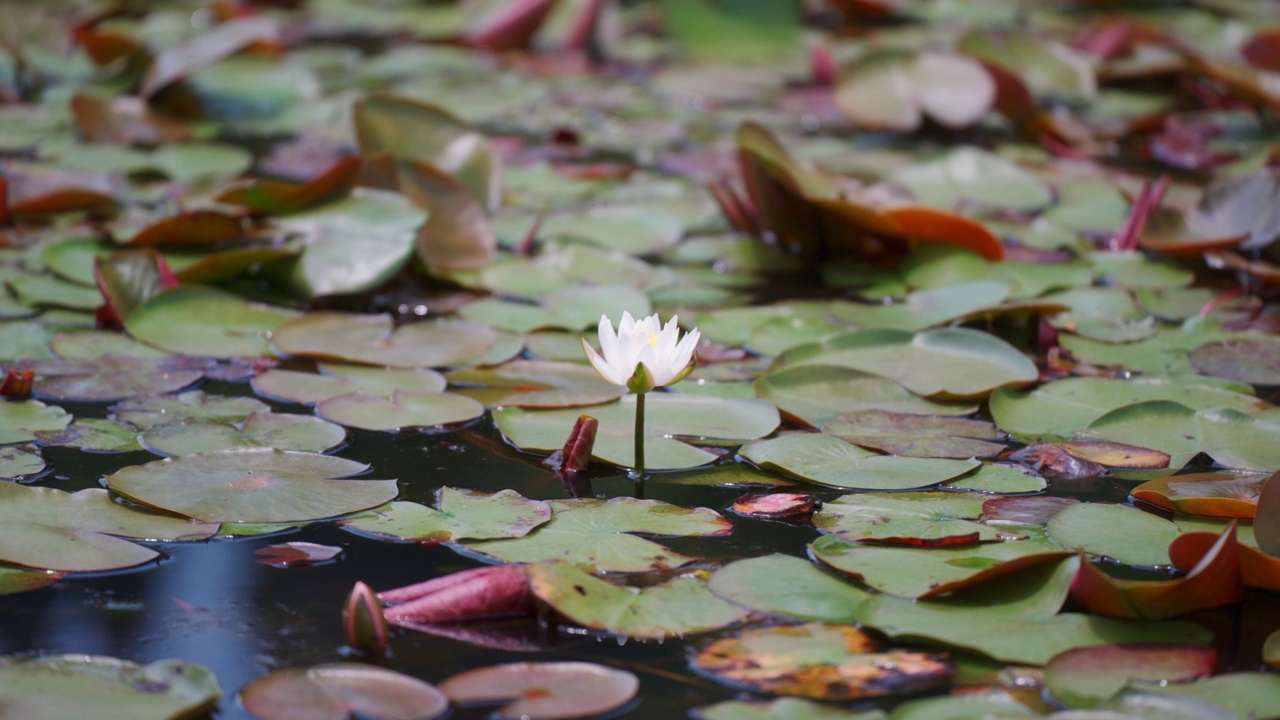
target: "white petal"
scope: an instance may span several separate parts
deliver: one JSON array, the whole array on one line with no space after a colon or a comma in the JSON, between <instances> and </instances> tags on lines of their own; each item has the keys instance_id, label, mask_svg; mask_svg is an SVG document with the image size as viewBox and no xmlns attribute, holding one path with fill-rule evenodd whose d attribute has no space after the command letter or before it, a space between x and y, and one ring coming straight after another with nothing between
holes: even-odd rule
<instances>
[{"instance_id":1,"label":"white petal","mask_svg":"<svg viewBox=\"0 0 1280 720\"><path fill-rule=\"evenodd\" d=\"M622 385L626 386L626 378L619 378L615 370L609 365L607 361L596 352L584 338L582 341L585 352L591 364L602 377L607 381L613 384Z\"/></svg>"},{"instance_id":2,"label":"white petal","mask_svg":"<svg viewBox=\"0 0 1280 720\"><path fill-rule=\"evenodd\" d=\"M601 348L601 353L606 361L607 361L618 353L618 337L613 328L612 324L606 316L602 315L598 330L599 340Z\"/></svg>"}]
</instances>

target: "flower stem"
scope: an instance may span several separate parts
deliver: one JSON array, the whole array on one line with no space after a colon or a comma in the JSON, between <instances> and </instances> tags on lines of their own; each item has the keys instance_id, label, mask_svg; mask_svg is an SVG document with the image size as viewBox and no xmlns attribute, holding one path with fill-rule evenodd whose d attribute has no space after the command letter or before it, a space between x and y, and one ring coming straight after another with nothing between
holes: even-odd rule
<instances>
[{"instance_id":1,"label":"flower stem","mask_svg":"<svg viewBox=\"0 0 1280 720\"><path fill-rule=\"evenodd\" d=\"M636 393L635 441L634 452L635 472L638 479L643 479L645 466L644 455L644 421L646 393Z\"/></svg>"}]
</instances>

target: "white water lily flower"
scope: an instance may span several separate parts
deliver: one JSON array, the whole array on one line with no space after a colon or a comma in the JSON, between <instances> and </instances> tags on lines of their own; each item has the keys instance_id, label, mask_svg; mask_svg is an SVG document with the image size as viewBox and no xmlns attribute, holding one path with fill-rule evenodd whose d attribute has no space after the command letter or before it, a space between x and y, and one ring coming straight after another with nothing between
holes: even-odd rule
<instances>
[{"instance_id":1,"label":"white water lily flower","mask_svg":"<svg viewBox=\"0 0 1280 720\"><path fill-rule=\"evenodd\" d=\"M589 360L602 377L613 384L622 385L637 393L643 393L658 387L672 385L687 376L693 369L695 362L694 352L701 335L696 328L680 338L677 317L673 317L663 327L657 314L635 321L628 312L624 312L616 334L611 321L603 315L599 325L600 354L583 339L583 346Z\"/></svg>"}]
</instances>

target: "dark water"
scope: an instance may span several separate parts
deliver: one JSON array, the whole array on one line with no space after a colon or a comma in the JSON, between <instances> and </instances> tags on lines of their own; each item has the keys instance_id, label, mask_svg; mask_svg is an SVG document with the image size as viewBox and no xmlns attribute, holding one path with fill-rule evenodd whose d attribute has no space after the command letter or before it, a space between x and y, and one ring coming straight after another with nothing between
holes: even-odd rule
<instances>
[{"instance_id":1,"label":"dark water","mask_svg":"<svg viewBox=\"0 0 1280 720\"><path fill-rule=\"evenodd\" d=\"M42 590L0 597L0 653L85 653L110 655L144 663L171 657L202 663L214 671L226 695L212 717L230 720L249 718L235 698L239 687L275 669L346 660L340 621L341 606L352 584L360 580L381 591L479 565L447 547L382 542L350 533L326 522L286 533L254 538L220 539L202 543L154 545L166 555L161 561L125 572L78 576ZM641 697L621 714L633 718L679 718L695 707L741 695L688 671L685 643L620 641L521 620L484 625L499 637L545 646L541 651L521 652L482 647L448 638L396 630L385 666L434 683L462 670L515 660L585 660L629 669L641 678ZM369 476L399 478L402 499L429 504L436 489L445 485L493 490L511 488L539 500L568 497L564 484L535 458L505 446L486 418L453 432L392 434L355 432L340 455L372 465ZM1280 622L1280 604L1275 597L1253 592L1242 606L1195 616L1217 631L1222 670L1256 670L1262 641ZM803 555L806 543L818 536L813 529L732 516L735 530L723 537L664 539L675 550L720 561L775 552ZM62 449L44 450L54 472L39 483L68 490L102 486L100 478L118 468L154 459L151 454L97 455ZM686 506L706 506L723 512L743 490L678 484L681 474L659 474L646 485L646 497ZM274 568L256 563L255 549L286 541L308 541L344 548L339 559L312 567ZM1091 500L1124 501L1130 482L1102 479L1053 490ZM593 493L608 497L633 494L631 481L602 467L593 479ZM486 717L488 709L454 711L454 718ZM245 392L244 386L218 386L218 391ZM817 490L820 496L835 497L839 492ZM90 408L73 409L88 416Z\"/></svg>"}]
</instances>

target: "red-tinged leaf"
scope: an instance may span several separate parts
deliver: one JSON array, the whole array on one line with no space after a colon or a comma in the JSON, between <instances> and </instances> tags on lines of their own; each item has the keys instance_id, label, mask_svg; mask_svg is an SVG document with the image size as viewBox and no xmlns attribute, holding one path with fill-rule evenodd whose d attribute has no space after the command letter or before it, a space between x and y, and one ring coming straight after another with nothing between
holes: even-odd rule
<instances>
[{"instance_id":1,"label":"red-tinged leaf","mask_svg":"<svg viewBox=\"0 0 1280 720\"><path fill-rule=\"evenodd\" d=\"M238 52L260 41L272 41L278 38L280 29L275 20L260 15L233 20L219 24L201 33L184 43L168 47L156 54L139 90L142 96L150 98L162 90L196 72Z\"/></svg>"},{"instance_id":2,"label":"red-tinged leaf","mask_svg":"<svg viewBox=\"0 0 1280 720\"><path fill-rule=\"evenodd\" d=\"M93 27L82 27L74 28L72 33L75 41L95 65L102 67L110 64L122 58L139 53L144 53L145 49L132 37L119 32Z\"/></svg>"},{"instance_id":3,"label":"red-tinged leaf","mask_svg":"<svg viewBox=\"0 0 1280 720\"><path fill-rule=\"evenodd\" d=\"M977 60L991 77L995 84L994 108L1008 119L1012 125L1025 135L1037 139L1046 138L1059 145L1069 145L1072 139L1051 117L1041 110L1029 88L1018 75L994 63L979 59Z\"/></svg>"},{"instance_id":4,"label":"red-tinged leaf","mask_svg":"<svg viewBox=\"0 0 1280 720\"><path fill-rule=\"evenodd\" d=\"M560 48L564 52L583 52L587 51L596 32L604 6L606 0L584 0L578 9L578 13L574 18Z\"/></svg>"},{"instance_id":5,"label":"red-tinged leaf","mask_svg":"<svg viewBox=\"0 0 1280 720\"><path fill-rule=\"evenodd\" d=\"M726 219L735 230L757 235L761 232L754 210L748 206L746 199L741 196L727 180L714 180L707 183L707 189L720 208Z\"/></svg>"},{"instance_id":6,"label":"red-tinged leaf","mask_svg":"<svg viewBox=\"0 0 1280 720\"><path fill-rule=\"evenodd\" d=\"M838 77L839 71L837 63L829 47L822 43L817 43L810 46L809 51L809 60L811 75L811 81L817 86L831 87L835 85Z\"/></svg>"},{"instance_id":7,"label":"red-tinged leaf","mask_svg":"<svg viewBox=\"0 0 1280 720\"><path fill-rule=\"evenodd\" d=\"M1218 250L1205 253L1205 261L1211 268L1220 269L1230 269L1244 274L1266 285L1280 285L1280 267L1264 260L1251 260L1235 252L1227 250Z\"/></svg>"},{"instance_id":8,"label":"red-tinged leaf","mask_svg":"<svg viewBox=\"0 0 1280 720\"><path fill-rule=\"evenodd\" d=\"M118 208L117 194L123 191L123 177L118 174L100 174L44 169L27 169L15 164L6 166L8 197L8 218L16 223L30 221L41 222L61 213L83 212L95 218L105 218L114 216Z\"/></svg>"},{"instance_id":9,"label":"red-tinged leaf","mask_svg":"<svg viewBox=\"0 0 1280 720\"><path fill-rule=\"evenodd\" d=\"M989 524L995 522L1040 525L1045 525L1062 508L1079 502L1076 498L1048 496L1021 496L1019 497L996 497L985 500L983 504L983 514Z\"/></svg>"},{"instance_id":10,"label":"red-tinged leaf","mask_svg":"<svg viewBox=\"0 0 1280 720\"><path fill-rule=\"evenodd\" d=\"M1102 441L1075 441L1056 444L1076 458L1086 462L1093 462L1108 468L1133 469L1160 469L1169 467L1170 458L1168 454L1159 451L1116 442Z\"/></svg>"},{"instance_id":11,"label":"red-tinged leaf","mask_svg":"<svg viewBox=\"0 0 1280 720\"><path fill-rule=\"evenodd\" d=\"M1020 463L1048 477L1073 480L1095 477L1106 473L1107 469L1098 463L1078 458L1062 447L1054 444L1038 444L1026 447L1008 455L1007 459Z\"/></svg>"},{"instance_id":12,"label":"red-tinged leaf","mask_svg":"<svg viewBox=\"0 0 1280 720\"><path fill-rule=\"evenodd\" d=\"M1257 33L1241 47L1240 52L1248 63L1259 69L1272 72L1280 72L1280 28L1271 28Z\"/></svg>"},{"instance_id":13,"label":"red-tinged leaf","mask_svg":"<svg viewBox=\"0 0 1280 720\"><path fill-rule=\"evenodd\" d=\"M503 4L497 11L482 19L465 34L464 43L472 48L494 52L502 52L522 49L528 46L529 42L555 5L557 0L513 0Z\"/></svg>"},{"instance_id":14,"label":"red-tinged leaf","mask_svg":"<svg viewBox=\"0 0 1280 720\"><path fill-rule=\"evenodd\" d=\"M1108 242L1108 250L1133 250L1137 248L1149 217L1160 205L1168 189L1169 181L1168 176L1163 176L1154 184L1148 183L1144 185L1138 197L1132 204L1129 215L1124 224Z\"/></svg>"},{"instance_id":15,"label":"red-tinged leaf","mask_svg":"<svg viewBox=\"0 0 1280 720\"><path fill-rule=\"evenodd\" d=\"M1213 147L1210 143L1222 134L1220 129L1208 124L1188 125L1180 122L1173 118L1165 118L1160 131L1149 137L1147 149L1153 159L1165 165L1178 169L1194 171L1209 169L1238 158L1238 154Z\"/></svg>"},{"instance_id":16,"label":"red-tinged leaf","mask_svg":"<svg viewBox=\"0 0 1280 720\"><path fill-rule=\"evenodd\" d=\"M361 168L361 159L352 155L340 159L321 174L308 182L300 184L279 181L259 179L225 191L215 199L219 202L242 206L254 214L279 215L297 212L343 198L351 192Z\"/></svg>"},{"instance_id":17,"label":"red-tinged leaf","mask_svg":"<svg viewBox=\"0 0 1280 720\"><path fill-rule=\"evenodd\" d=\"M162 256L152 248L132 248L118 251L109 256L94 258L94 280L104 299L104 304L98 311L98 325L103 328L119 328L133 310L165 289L176 287L179 283Z\"/></svg>"},{"instance_id":18,"label":"red-tinged leaf","mask_svg":"<svg viewBox=\"0 0 1280 720\"><path fill-rule=\"evenodd\" d=\"M9 182L2 176L0 176L0 227L7 225L10 219L9 198Z\"/></svg>"},{"instance_id":19,"label":"red-tinged leaf","mask_svg":"<svg viewBox=\"0 0 1280 720\"><path fill-rule=\"evenodd\" d=\"M384 611L388 620L392 625L449 623L499 617L524 616L534 613L533 596L530 591L524 569L517 564L485 567L459 572L414 585L380 593L379 598L390 606Z\"/></svg>"},{"instance_id":20,"label":"red-tinged leaf","mask_svg":"<svg viewBox=\"0 0 1280 720\"><path fill-rule=\"evenodd\" d=\"M131 246L197 247L221 244L239 239L243 233L243 219L214 210L194 210L184 212L149 224L139 230L123 244Z\"/></svg>"},{"instance_id":21,"label":"red-tinged leaf","mask_svg":"<svg viewBox=\"0 0 1280 720\"><path fill-rule=\"evenodd\" d=\"M28 369L20 372L15 368L11 367L6 370L5 378L0 383L0 397L16 400L22 400L30 397L32 393L35 375L33 370Z\"/></svg>"},{"instance_id":22,"label":"red-tinged leaf","mask_svg":"<svg viewBox=\"0 0 1280 720\"><path fill-rule=\"evenodd\" d=\"M151 147L170 141L186 140L192 138L192 128L188 123L155 113L142 98L134 96L124 96L106 99L79 91L71 98L70 106L76 126L82 136L89 142L129 146L138 145Z\"/></svg>"},{"instance_id":23,"label":"red-tinged leaf","mask_svg":"<svg viewBox=\"0 0 1280 720\"><path fill-rule=\"evenodd\" d=\"M1160 478L1139 485L1130 492L1132 496L1168 510L1194 515L1250 520L1255 516L1258 495L1265 478L1251 474L1240 474L1223 471L1197 473Z\"/></svg>"},{"instance_id":24,"label":"red-tinged leaf","mask_svg":"<svg viewBox=\"0 0 1280 720\"><path fill-rule=\"evenodd\" d=\"M1189 70L1211 81L1215 87L1223 87L1230 95L1254 106L1274 110L1280 110L1280 93L1273 87L1268 74L1264 74L1250 67L1223 59L1184 53L1184 58Z\"/></svg>"},{"instance_id":25,"label":"red-tinged leaf","mask_svg":"<svg viewBox=\"0 0 1280 720\"><path fill-rule=\"evenodd\" d=\"M1276 471L1263 485L1258 495L1254 526L1254 533L1259 549L1264 553L1272 557L1280 558L1280 471Z\"/></svg>"},{"instance_id":26,"label":"red-tinged leaf","mask_svg":"<svg viewBox=\"0 0 1280 720\"><path fill-rule=\"evenodd\" d=\"M338 547L322 545L308 542L289 542L266 546L254 551L254 555L265 556L255 562L261 564L278 567L290 567L298 565L309 565L330 560L341 554L342 549Z\"/></svg>"},{"instance_id":27,"label":"red-tinged leaf","mask_svg":"<svg viewBox=\"0 0 1280 720\"><path fill-rule=\"evenodd\" d=\"M1071 599L1086 611L1109 617L1128 619L1159 619L1237 603L1243 598L1244 585L1234 520L1212 544L1185 577L1166 581L1139 581L1115 579L1093 563L1083 558L1080 569L1071 587ZM1178 543L1176 539L1170 549L1171 555Z\"/></svg>"},{"instance_id":28,"label":"red-tinged leaf","mask_svg":"<svg viewBox=\"0 0 1280 720\"><path fill-rule=\"evenodd\" d=\"M1218 653L1212 646L1153 643L1121 643L1073 648L1053 656L1045 667L1045 682L1056 699L1072 708L1090 708L1112 696L1131 681L1154 684L1179 683L1213 675Z\"/></svg>"},{"instance_id":29,"label":"red-tinged leaf","mask_svg":"<svg viewBox=\"0 0 1280 720\"><path fill-rule=\"evenodd\" d=\"M427 222L419 230L416 247L418 256L431 271L479 270L488 265L495 255L497 242L485 209L478 199L451 175L429 163L415 160L404 160L396 165L400 190L415 204L429 211Z\"/></svg>"},{"instance_id":30,"label":"red-tinged leaf","mask_svg":"<svg viewBox=\"0 0 1280 720\"><path fill-rule=\"evenodd\" d=\"M786 493L754 493L744 495L736 499L732 506L733 511L743 515L792 522L799 521L806 522L810 520L814 512L821 507L821 501L817 496L810 494Z\"/></svg>"},{"instance_id":31,"label":"red-tinged leaf","mask_svg":"<svg viewBox=\"0 0 1280 720\"><path fill-rule=\"evenodd\" d=\"M1280 591L1280 558L1270 556L1250 546L1242 544L1239 546L1240 556L1240 564L1244 585L1271 591ZM1195 567L1212 548L1219 536L1204 531L1181 534L1170 547L1169 552L1172 563L1177 567L1184 570ZM1255 524L1255 535L1258 528Z\"/></svg>"},{"instance_id":32,"label":"red-tinged leaf","mask_svg":"<svg viewBox=\"0 0 1280 720\"><path fill-rule=\"evenodd\" d=\"M343 611L343 624L346 641L349 646L370 654L382 654L386 649L388 634L388 627L376 594L364 582L356 582L349 595Z\"/></svg>"},{"instance_id":33,"label":"red-tinged leaf","mask_svg":"<svg viewBox=\"0 0 1280 720\"><path fill-rule=\"evenodd\" d=\"M1024 556L1006 560L965 578L949 582L942 582L935 585L927 591L919 595L918 599L934 598L971 587L975 587L1047 562L1055 562L1071 555L1071 551L1064 550L1059 552L1048 552Z\"/></svg>"},{"instance_id":34,"label":"red-tinged leaf","mask_svg":"<svg viewBox=\"0 0 1280 720\"><path fill-rule=\"evenodd\" d=\"M542 461L562 476L573 475L586 470L589 465L599 424L596 418L585 414L579 416L572 429L563 448Z\"/></svg>"},{"instance_id":35,"label":"red-tinged leaf","mask_svg":"<svg viewBox=\"0 0 1280 720\"><path fill-rule=\"evenodd\" d=\"M550 164L557 175L573 179L588 180L626 180L636 171L634 166L616 162L599 161L593 162L570 162L553 160Z\"/></svg>"},{"instance_id":36,"label":"red-tinged leaf","mask_svg":"<svg viewBox=\"0 0 1280 720\"><path fill-rule=\"evenodd\" d=\"M896 223L903 234L912 242L953 245L964 248L990 260L1004 260L1004 248L999 238L981 223L959 215L925 207L905 207L883 211L883 215Z\"/></svg>"}]
</instances>

